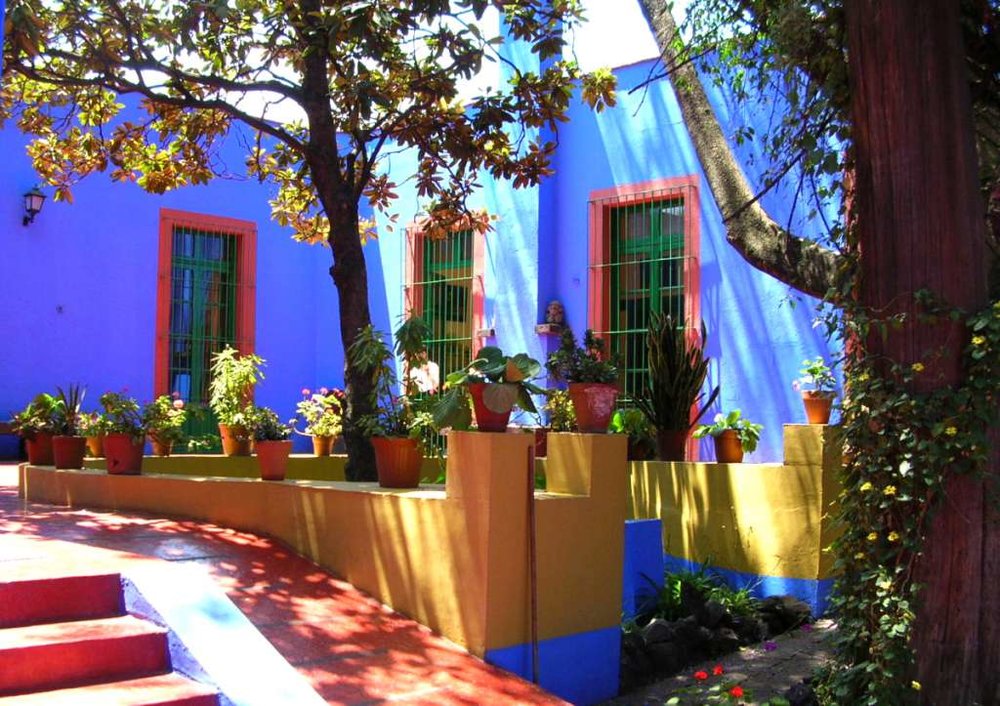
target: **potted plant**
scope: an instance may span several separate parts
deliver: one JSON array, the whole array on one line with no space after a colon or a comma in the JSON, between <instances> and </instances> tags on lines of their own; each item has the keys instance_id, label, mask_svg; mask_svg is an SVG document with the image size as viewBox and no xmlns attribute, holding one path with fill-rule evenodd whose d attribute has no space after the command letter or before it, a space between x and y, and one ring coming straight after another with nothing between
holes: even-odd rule
<instances>
[{"instance_id":1,"label":"potted plant","mask_svg":"<svg viewBox=\"0 0 1000 706\"><path fill-rule=\"evenodd\" d=\"M569 394L574 408L578 430L585 433L603 433L607 432L618 394L618 372L616 364L605 355L605 342L590 329L585 330L582 347L578 347L572 330L568 328L561 332L560 347L549 356L546 362L546 368L555 379L568 383Z\"/></svg>"},{"instance_id":2,"label":"potted plant","mask_svg":"<svg viewBox=\"0 0 1000 706\"><path fill-rule=\"evenodd\" d=\"M57 426L57 412L61 403L58 398L47 393L40 393L20 412L14 415L11 421L11 431L20 435L25 441L29 464L34 465L53 465L52 439Z\"/></svg>"},{"instance_id":3,"label":"potted plant","mask_svg":"<svg viewBox=\"0 0 1000 706\"><path fill-rule=\"evenodd\" d=\"M178 392L171 395L162 395L142 407L142 421L152 446L154 455L159 456L169 456L175 443L181 442L184 438L183 427L187 419L187 412L184 401L180 397Z\"/></svg>"},{"instance_id":4,"label":"potted plant","mask_svg":"<svg viewBox=\"0 0 1000 706\"><path fill-rule=\"evenodd\" d=\"M311 437L315 456L329 456L337 436L342 432L342 402L345 394L339 389L330 390L324 387L314 394L307 388L303 388L302 392L304 399L297 404L297 420L301 419L305 424L304 431L296 433Z\"/></svg>"},{"instance_id":5,"label":"potted plant","mask_svg":"<svg viewBox=\"0 0 1000 706\"><path fill-rule=\"evenodd\" d=\"M80 408L85 392L79 385L70 385L67 391L57 387L59 402L56 413L56 423L55 434L52 439L54 464L57 469L77 469L82 468L86 447L86 440L79 430Z\"/></svg>"},{"instance_id":6,"label":"potted plant","mask_svg":"<svg viewBox=\"0 0 1000 706\"><path fill-rule=\"evenodd\" d=\"M105 435L107 430L107 423L104 415L98 412L82 413L78 418L78 424L79 432L85 439L88 455L93 458L104 458L104 453L103 447Z\"/></svg>"},{"instance_id":7,"label":"potted plant","mask_svg":"<svg viewBox=\"0 0 1000 706\"><path fill-rule=\"evenodd\" d=\"M828 424L831 413L832 405L836 395L836 379L831 369L821 355L811 360L804 360L800 372L802 376L793 382L794 389L801 392L807 418L809 424Z\"/></svg>"},{"instance_id":8,"label":"potted plant","mask_svg":"<svg viewBox=\"0 0 1000 706\"><path fill-rule=\"evenodd\" d=\"M741 416L741 410L735 409L725 415L720 413L716 415L711 425L700 425L694 433L694 437L700 439L707 435L712 437L715 444L717 463L738 463L742 462L744 454L752 452L756 449L763 426L749 421Z\"/></svg>"},{"instance_id":9,"label":"potted plant","mask_svg":"<svg viewBox=\"0 0 1000 706\"><path fill-rule=\"evenodd\" d=\"M100 401L103 408L107 426L104 447L108 474L140 474L143 457L145 430L139 405L135 399L127 396L123 393L107 392L101 396Z\"/></svg>"},{"instance_id":10,"label":"potted plant","mask_svg":"<svg viewBox=\"0 0 1000 706\"><path fill-rule=\"evenodd\" d=\"M577 430L574 407L568 391L559 389L549 389L545 391L546 399L541 411L546 414L547 424L536 431L536 447L535 454L540 457L547 455L547 432L572 432Z\"/></svg>"},{"instance_id":11,"label":"potted plant","mask_svg":"<svg viewBox=\"0 0 1000 706\"><path fill-rule=\"evenodd\" d=\"M262 479L278 481L285 479L288 459L292 449L292 442L289 438L292 430L290 426L282 423L274 411L266 407L254 408L250 415L251 419L251 428Z\"/></svg>"},{"instance_id":12,"label":"potted plant","mask_svg":"<svg viewBox=\"0 0 1000 706\"><path fill-rule=\"evenodd\" d=\"M719 386L713 388L702 405L703 387L707 376L709 359L703 354L707 341L707 332L702 322L700 342L691 336L668 315L653 313L648 324L646 341L649 384L637 397L636 404L657 431L658 458L663 461L684 461L688 436L692 428L719 396Z\"/></svg>"},{"instance_id":13,"label":"potted plant","mask_svg":"<svg viewBox=\"0 0 1000 706\"><path fill-rule=\"evenodd\" d=\"M362 330L349 351L352 360L370 375L373 382L373 405L375 412L360 418L357 423L360 429L371 437L380 486L392 488L417 488L425 454L437 454L434 440L437 430L430 410L435 398L431 396L420 396L416 381L408 377L402 396L394 394L397 381L392 365L393 357L381 334L369 326ZM402 338L397 330L396 349L402 352L407 369L418 360L422 346ZM403 327L404 337L409 329Z\"/></svg>"},{"instance_id":14,"label":"potted plant","mask_svg":"<svg viewBox=\"0 0 1000 706\"><path fill-rule=\"evenodd\" d=\"M254 411L252 402L254 386L264 378L261 368L266 364L263 359L253 354L241 354L234 348L227 346L212 356L209 406L216 416L219 426L224 455L248 456L251 452L251 427Z\"/></svg>"},{"instance_id":15,"label":"potted plant","mask_svg":"<svg viewBox=\"0 0 1000 706\"><path fill-rule=\"evenodd\" d=\"M541 363L522 352L513 356L505 356L499 347L487 346L480 350L476 359L463 369L450 373L446 378L446 390L440 397L433 414L434 421L439 428L449 427L460 430L469 429L472 419L468 403L471 398L478 430L490 432L505 432L514 404L530 414L537 414L537 409L531 397L532 394L544 394L545 390L529 381L541 371Z\"/></svg>"},{"instance_id":16,"label":"potted plant","mask_svg":"<svg viewBox=\"0 0 1000 706\"><path fill-rule=\"evenodd\" d=\"M617 409L612 417L610 429L612 433L627 434L629 438L628 445L628 460L650 460L655 454L656 448L655 439L652 426L646 416L641 410L635 408Z\"/></svg>"}]
</instances>

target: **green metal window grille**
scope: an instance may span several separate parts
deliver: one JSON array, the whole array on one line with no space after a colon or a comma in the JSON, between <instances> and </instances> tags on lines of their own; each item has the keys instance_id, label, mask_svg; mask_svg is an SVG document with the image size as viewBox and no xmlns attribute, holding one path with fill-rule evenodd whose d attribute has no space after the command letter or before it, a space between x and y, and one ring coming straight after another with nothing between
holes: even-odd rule
<instances>
[{"instance_id":1,"label":"green metal window grille","mask_svg":"<svg viewBox=\"0 0 1000 706\"><path fill-rule=\"evenodd\" d=\"M684 264L685 254L685 204L683 198L677 197L608 207L606 261L595 266L606 268L606 281L607 330L599 333L607 342L610 350L619 357L621 400L627 406L647 383L648 375L645 339L649 318L653 312L670 314L681 327L685 319Z\"/></svg>"},{"instance_id":2,"label":"green metal window grille","mask_svg":"<svg viewBox=\"0 0 1000 706\"><path fill-rule=\"evenodd\" d=\"M238 289L238 238L232 234L204 231L182 226L174 226L172 236L171 285L168 373L169 389L177 392L191 407L201 406L206 410L204 415L190 415L184 432L191 438L217 432L217 422L207 407L212 355L227 345L236 345Z\"/></svg>"},{"instance_id":3,"label":"green metal window grille","mask_svg":"<svg viewBox=\"0 0 1000 706\"><path fill-rule=\"evenodd\" d=\"M442 383L446 375L465 366L471 361L473 337L473 230L455 231L444 239L423 239L420 266L415 274L416 280L412 283L420 309L419 313L430 326L431 336L426 341L429 359L438 365Z\"/></svg>"}]
</instances>

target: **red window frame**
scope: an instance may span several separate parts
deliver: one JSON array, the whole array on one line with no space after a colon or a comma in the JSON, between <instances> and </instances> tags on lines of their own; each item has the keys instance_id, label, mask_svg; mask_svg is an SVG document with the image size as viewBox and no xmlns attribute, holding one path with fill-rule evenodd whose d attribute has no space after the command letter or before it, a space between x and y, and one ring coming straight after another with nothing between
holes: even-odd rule
<instances>
[{"instance_id":1,"label":"red window frame","mask_svg":"<svg viewBox=\"0 0 1000 706\"><path fill-rule=\"evenodd\" d=\"M176 226L236 236L237 245L237 310L235 347L242 353L253 353L255 345L256 251L257 225L251 221L165 208L160 208L158 263L156 333L154 364L154 395L168 394L171 287L173 251L173 233Z\"/></svg>"}]
</instances>

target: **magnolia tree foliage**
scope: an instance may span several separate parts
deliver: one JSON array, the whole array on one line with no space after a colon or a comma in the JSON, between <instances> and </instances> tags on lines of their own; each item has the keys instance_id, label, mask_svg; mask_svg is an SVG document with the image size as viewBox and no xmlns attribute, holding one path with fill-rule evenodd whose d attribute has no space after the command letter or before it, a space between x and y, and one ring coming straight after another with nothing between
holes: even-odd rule
<instances>
[{"instance_id":1,"label":"magnolia tree foliage","mask_svg":"<svg viewBox=\"0 0 1000 706\"><path fill-rule=\"evenodd\" d=\"M331 274L340 296L340 336L345 349L370 320L362 243L373 234L373 223L358 217L362 199L377 210L387 210L398 188L379 167L383 158L401 149L415 152L418 166L412 178L428 212L427 232L441 235L457 223L489 228L484 216L469 213L464 203L485 176L512 181L515 188L536 184L551 171L555 127L566 118L575 86L595 110L614 103L614 79L608 70L586 74L564 56L563 28L582 19L579 0L380 0L331 2L322 0L12 0L8 2L4 51L4 111L35 139L29 149L38 173L56 189L55 199L71 200L73 184L94 171L108 171L114 180L130 181L155 194L208 181L220 173L219 148L236 125L244 125L248 173L277 187L271 206L275 221L291 227L297 240L330 245L333 259ZM372 477L371 447L353 431L350 421L365 412L370 384L349 362L345 374L349 394L345 429L351 478ZM501 62L509 79L472 97L459 95L463 82L474 77L487 62ZM537 59L535 68L513 65L504 50L510 41L522 42ZM502 34L491 37L482 21L490 11L500 15ZM122 96L138 99L140 112L123 113ZM290 110L298 119L278 119Z\"/></svg>"}]
</instances>

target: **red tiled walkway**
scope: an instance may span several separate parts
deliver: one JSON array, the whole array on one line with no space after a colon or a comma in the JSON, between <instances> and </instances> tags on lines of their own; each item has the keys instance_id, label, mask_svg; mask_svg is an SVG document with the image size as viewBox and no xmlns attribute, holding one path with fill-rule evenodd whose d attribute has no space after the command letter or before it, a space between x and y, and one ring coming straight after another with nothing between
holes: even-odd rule
<instances>
[{"instance_id":1,"label":"red tiled walkway","mask_svg":"<svg viewBox=\"0 0 1000 706\"><path fill-rule=\"evenodd\" d=\"M566 703L530 684L473 657L459 647L336 578L274 540L205 523L27 503L16 496L17 467L0 465L0 572L6 576L37 557L48 557L92 568L95 562L116 565L160 560L201 563L249 619L330 704L433 704L437 706L487 704L561 704ZM344 541L366 541L363 536Z\"/></svg>"}]
</instances>

